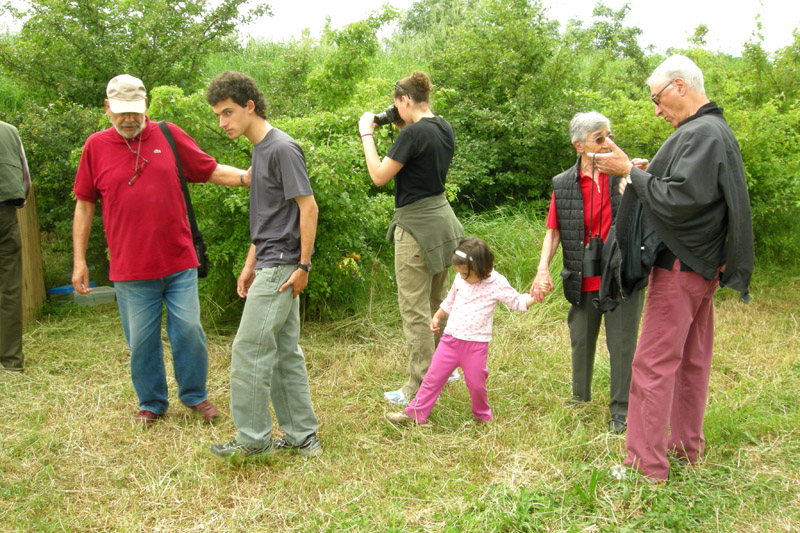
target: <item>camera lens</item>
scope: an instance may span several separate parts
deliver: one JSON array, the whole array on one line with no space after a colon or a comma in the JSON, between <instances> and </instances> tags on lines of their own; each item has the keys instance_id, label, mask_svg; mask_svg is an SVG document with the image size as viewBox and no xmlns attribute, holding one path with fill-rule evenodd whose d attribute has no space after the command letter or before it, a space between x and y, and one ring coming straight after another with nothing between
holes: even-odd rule
<instances>
[{"instance_id":1,"label":"camera lens","mask_svg":"<svg viewBox=\"0 0 800 533\"><path fill-rule=\"evenodd\" d=\"M399 114L395 105L392 104L383 112L376 114L374 118L374 123L378 126L387 125L398 121L400 118Z\"/></svg>"}]
</instances>

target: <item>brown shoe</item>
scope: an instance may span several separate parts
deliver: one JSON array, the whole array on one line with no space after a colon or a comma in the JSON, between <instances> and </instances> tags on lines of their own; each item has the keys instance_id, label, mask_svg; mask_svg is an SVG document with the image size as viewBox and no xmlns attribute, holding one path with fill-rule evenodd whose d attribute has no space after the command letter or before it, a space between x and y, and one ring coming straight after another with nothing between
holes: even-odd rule
<instances>
[{"instance_id":1,"label":"brown shoe","mask_svg":"<svg viewBox=\"0 0 800 533\"><path fill-rule=\"evenodd\" d=\"M400 424L409 424L416 421L413 418L409 417L406 413L401 411L402 412L393 412L385 414L386 419L393 423Z\"/></svg>"},{"instance_id":2,"label":"brown shoe","mask_svg":"<svg viewBox=\"0 0 800 533\"><path fill-rule=\"evenodd\" d=\"M163 416L159 415L147 410L140 410L135 418L134 423L141 426L146 428L150 426Z\"/></svg>"},{"instance_id":3,"label":"brown shoe","mask_svg":"<svg viewBox=\"0 0 800 533\"><path fill-rule=\"evenodd\" d=\"M210 422L218 417L218 410L216 406L209 401L206 400L194 406L188 406L188 408L196 413L201 416L206 423Z\"/></svg>"}]
</instances>

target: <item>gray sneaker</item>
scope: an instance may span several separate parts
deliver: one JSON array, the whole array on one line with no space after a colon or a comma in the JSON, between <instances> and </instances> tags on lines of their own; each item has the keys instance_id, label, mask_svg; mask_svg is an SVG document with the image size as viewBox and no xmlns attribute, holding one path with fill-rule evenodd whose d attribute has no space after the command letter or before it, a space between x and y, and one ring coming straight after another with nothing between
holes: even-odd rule
<instances>
[{"instance_id":1,"label":"gray sneaker","mask_svg":"<svg viewBox=\"0 0 800 533\"><path fill-rule=\"evenodd\" d=\"M255 459L262 460L276 450L271 442L261 447L253 447L242 444L233 439L229 442L222 444L216 444L211 446L210 451L219 458L235 464L239 464L246 460Z\"/></svg>"},{"instance_id":2,"label":"gray sneaker","mask_svg":"<svg viewBox=\"0 0 800 533\"><path fill-rule=\"evenodd\" d=\"M323 451L320 443L315 433L310 434L301 445L294 445L287 441L286 436L275 439L272 443L273 449L279 452L295 452L304 457L313 457L320 456Z\"/></svg>"}]
</instances>

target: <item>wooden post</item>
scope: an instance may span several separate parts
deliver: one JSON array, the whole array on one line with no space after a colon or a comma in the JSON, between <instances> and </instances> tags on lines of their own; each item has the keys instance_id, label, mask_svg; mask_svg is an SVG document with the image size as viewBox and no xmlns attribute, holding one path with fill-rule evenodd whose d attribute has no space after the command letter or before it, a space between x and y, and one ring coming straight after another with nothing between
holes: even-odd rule
<instances>
[{"instance_id":1,"label":"wooden post","mask_svg":"<svg viewBox=\"0 0 800 533\"><path fill-rule=\"evenodd\" d=\"M22 247L22 268L23 272L22 289L22 303L23 325L34 319L46 298L42 260L41 243L35 186L33 187L28 197L25 208L17 210L17 216L20 228Z\"/></svg>"}]
</instances>

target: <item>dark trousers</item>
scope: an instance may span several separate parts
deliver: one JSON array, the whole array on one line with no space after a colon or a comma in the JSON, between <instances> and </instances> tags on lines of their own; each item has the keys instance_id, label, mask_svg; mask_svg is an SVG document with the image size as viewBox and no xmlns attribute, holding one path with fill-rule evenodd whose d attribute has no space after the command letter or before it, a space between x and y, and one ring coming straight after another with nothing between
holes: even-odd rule
<instances>
[{"instance_id":1,"label":"dark trousers","mask_svg":"<svg viewBox=\"0 0 800 533\"><path fill-rule=\"evenodd\" d=\"M23 369L22 336L22 272L21 241L15 206L1 206L0 211L0 363L7 369L19 370Z\"/></svg>"},{"instance_id":2,"label":"dark trousers","mask_svg":"<svg viewBox=\"0 0 800 533\"><path fill-rule=\"evenodd\" d=\"M597 340L601 321L605 321L606 343L610 358L610 400L609 409L612 415L627 416L631 374L631 366L636 348L639 327L645 291L638 291L631 300L604 314L595 308L591 299L598 297L598 291L582 292L580 306L572 305L568 313L568 323L572 352L572 368L573 398L582 401L590 401L592 380Z\"/></svg>"}]
</instances>

